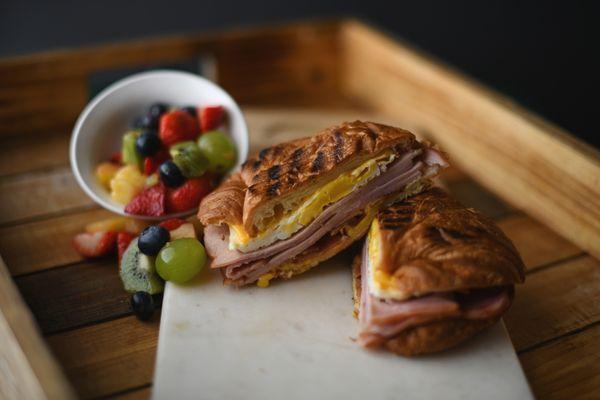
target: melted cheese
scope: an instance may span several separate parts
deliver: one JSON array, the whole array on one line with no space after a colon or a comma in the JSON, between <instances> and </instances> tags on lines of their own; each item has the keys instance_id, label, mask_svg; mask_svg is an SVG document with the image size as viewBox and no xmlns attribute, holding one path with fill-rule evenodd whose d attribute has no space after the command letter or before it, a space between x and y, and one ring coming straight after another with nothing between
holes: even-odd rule
<instances>
[{"instance_id":1,"label":"melted cheese","mask_svg":"<svg viewBox=\"0 0 600 400\"><path fill-rule=\"evenodd\" d=\"M382 250L381 234L378 219L374 219L367 239L367 261L369 264L367 270L367 283L369 292L376 297L397 300L404 300L411 296L411 294L398 289L394 277L385 271L381 266Z\"/></svg>"},{"instance_id":2,"label":"melted cheese","mask_svg":"<svg viewBox=\"0 0 600 400\"><path fill-rule=\"evenodd\" d=\"M283 217L264 231L251 238L242 225L230 225L229 250L238 250L244 252L252 251L269 245L277 241L286 239L314 220L317 216L321 214L324 208L340 200L385 171L387 165L394 160L395 155L387 153L377 158L369 160L353 170L342 174L332 181L322 186L300 204L298 208Z\"/></svg>"}]
</instances>

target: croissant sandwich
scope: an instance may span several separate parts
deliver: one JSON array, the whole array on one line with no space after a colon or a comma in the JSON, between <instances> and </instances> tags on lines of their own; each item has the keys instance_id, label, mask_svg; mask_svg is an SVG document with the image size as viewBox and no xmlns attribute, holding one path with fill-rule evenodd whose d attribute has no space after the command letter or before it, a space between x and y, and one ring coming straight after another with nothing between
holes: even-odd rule
<instances>
[{"instance_id":1,"label":"croissant sandwich","mask_svg":"<svg viewBox=\"0 0 600 400\"><path fill-rule=\"evenodd\" d=\"M419 192L429 186L430 179L448 164L441 152L419 141L408 131L374 123L356 121L329 128L313 137L300 139L267 148L245 162L239 172L235 173L200 203L198 218L205 227L204 242L211 261L211 267L221 269L225 284L239 286L255 282L260 286L267 286L271 278L287 278L305 271L336 254L364 235L378 210L394 201Z\"/></svg>"},{"instance_id":2,"label":"croissant sandwich","mask_svg":"<svg viewBox=\"0 0 600 400\"><path fill-rule=\"evenodd\" d=\"M471 209L466 208L438 188L433 188L381 210L373 221L361 255L357 256L353 265L353 283L355 308L359 321L358 344L368 348L384 347L397 354L407 356L440 351L456 345L498 321L511 305L515 284L524 282L524 265L513 244L491 220Z\"/></svg>"}]
</instances>

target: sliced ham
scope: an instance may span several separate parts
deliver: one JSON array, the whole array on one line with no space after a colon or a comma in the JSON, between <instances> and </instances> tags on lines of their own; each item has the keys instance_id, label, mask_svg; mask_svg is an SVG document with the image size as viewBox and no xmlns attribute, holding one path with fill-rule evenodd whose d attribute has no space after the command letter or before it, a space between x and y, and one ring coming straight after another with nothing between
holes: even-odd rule
<instances>
[{"instance_id":1,"label":"sliced ham","mask_svg":"<svg viewBox=\"0 0 600 400\"><path fill-rule=\"evenodd\" d=\"M410 183L437 173L438 169L443 167L447 164L434 149L426 149L422 155L418 150L407 154L400 159L393 163L382 173L357 190L335 203L329 206L307 226L287 239L279 241L269 246L246 253L228 249L229 236L227 226L209 226L205 228L204 239L206 248L212 259L211 268L225 268L225 276L241 285L257 280L260 275L268 272L305 251L331 231L341 226L364 209L369 204L394 192L402 190Z\"/></svg>"},{"instance_id":2,"label":"sliced ham","mask_svg":"<svg viewBox=\"0 0 600 400\"><path fill-rule=\"evenodd\" d=\"M467 293L457 293L449 292L429 294L421 297L400 301L379 298L370 293L367 279L370 267L367 252L367 248L365 244L362 255L361 278L361 300L359 312L359 328L358 343L365 347L374 347L379 345L384 341L397 335L406 329L438 321L456 318L471 319L485 319L501 315L510 305L509 288L505 287L472 290Z\"/></svg>"}]
</instances>

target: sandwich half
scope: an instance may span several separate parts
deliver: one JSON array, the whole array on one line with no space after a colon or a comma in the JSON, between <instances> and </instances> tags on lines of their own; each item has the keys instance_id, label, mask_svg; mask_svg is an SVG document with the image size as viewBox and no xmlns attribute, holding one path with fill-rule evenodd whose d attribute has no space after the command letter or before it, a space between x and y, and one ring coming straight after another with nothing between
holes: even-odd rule
<instances>
[{"instance_id":1,"label":"sandwich half","mask_svg":"<svg viewBox=\"0 0 600 400\"><path fill-rule=\"evenodd\" d=\"M514 293L514 284L524 282L524 265L513 244L491 220L471 209L465 207L438 188L432 188L415 196L381 210L373 221L361 255L355 258L353 266L353 283L355 308L359 321L358 344L371 348L384 347L400 355L409 356L440 351L456 345L497 322L511 305Z\"/></svg>"},{"instance_id":2,"label":"sandwich half","mask_svg":"<svg viewBox=\"0 0 600 400\"><path fill-rule=\"evenodd\" d=\"M419 192L430 185L430 180L447 166L444 156L428 144L419 142L409 131L374 123L356 121L328 128L315 136L296 140L267 148L245 162L240 171L235 173L201 202L198 217L204 227L204 243L211 260L211 267L221 269L225 284L240 286L256 282L260 286L266 286L272 278L287 278L305 271L336 254L364 235L378 210L394 201Z\"/></svg>"}]
</instances>

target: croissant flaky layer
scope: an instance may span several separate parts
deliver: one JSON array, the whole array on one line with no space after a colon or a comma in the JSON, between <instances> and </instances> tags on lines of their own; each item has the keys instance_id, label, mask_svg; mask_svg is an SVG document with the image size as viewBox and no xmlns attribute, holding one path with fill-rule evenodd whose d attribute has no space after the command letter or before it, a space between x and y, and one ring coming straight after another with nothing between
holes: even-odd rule
<instances>
[{"instance_id":1,"label":"croissant flaky layer","mask_svg":"<svg viewBox=\"0 0 600 400\"><path fill-rule=\"evenodd\" d=\"M507 285L522 282L524 278L524 266L519 254L513 244L491 219L461 204L439 188L433 188L379 211L376 218L377 231L375 236L379 236L379 261L373 267L379 275L385 278L390 289L407 297L435 291L458 290L468 288Z\"/></svg>"}]
</instances>

